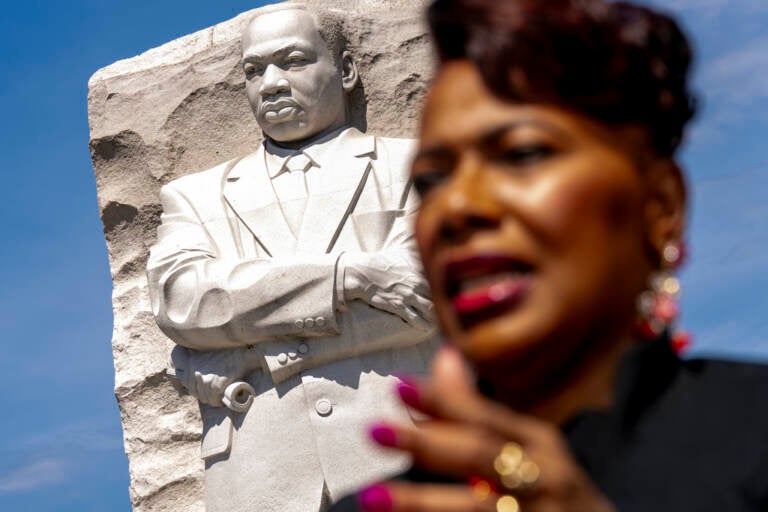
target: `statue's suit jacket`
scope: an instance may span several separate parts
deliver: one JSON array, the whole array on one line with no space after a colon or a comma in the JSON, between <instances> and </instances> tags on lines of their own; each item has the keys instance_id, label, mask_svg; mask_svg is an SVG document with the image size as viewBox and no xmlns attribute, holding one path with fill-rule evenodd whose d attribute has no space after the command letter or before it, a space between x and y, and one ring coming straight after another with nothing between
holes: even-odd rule
<instances>
[{"instance_id":1,"label":"statue's suit jacket","mask_svg":"<svg viewBox=\"0 0 768 512\"><path fill-rule=\"evenodd\" d=\"M162 330L179 345L202 351L219 351L248 346L261 365L245 379L257 390L255 400L245 415L203 405L203 457L206 463L206 498L208 510L306 512L323 509L328 498L333 499L362 484L401 470L407 461L378 450L365 441L365 427L376 418L408 420L408 411L393 397L394 373L424 373L436 344L434 333L416 330L397 317L356 300L341 305L337 262L344 251L380 252L411 267L414 275L420 273L413 242L412 221L416 203L407 178L413 144L410 140L372 137L350 128L339 135L321 169L322 177L311 191L298 237L293 235L285 219L266 169L264 146L249 156L173 181L161 189L163 214L156 245L151 250L148 273L153 311Z\"/></svg>"}]
</instances>

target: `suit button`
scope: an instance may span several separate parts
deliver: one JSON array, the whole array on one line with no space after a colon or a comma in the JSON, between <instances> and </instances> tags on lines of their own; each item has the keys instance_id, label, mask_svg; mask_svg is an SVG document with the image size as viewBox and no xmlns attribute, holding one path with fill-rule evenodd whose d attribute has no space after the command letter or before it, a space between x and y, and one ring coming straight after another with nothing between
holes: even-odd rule
<instances>
[{"instance_id":1,"label":"suit button","mask_svg":"<svg viewBox=\"0 0 768 512\"><path fill-rule=\"evenodd\" d=\"M305 327L310 329L314 327L315 326L315 322L313 318L307 318L304 322Z\"/></svg>"},{"instance_id":2,"label":"suit button","mask_svg":"<svg viewBox=\"0 0 768 512\"><path fill-rule=\"evenodd\" d=\"M285 353L280 353L277 357L279 364L283 365L287 364L288 360L288 355Z\"/></svg>"},{"instance_id":3,"label":"suit button","mask_svg":"<svg viewBox=\"0 0 768 512\"><path fill-rule=\"evenodd\" d=\"M306 354L309 352L309 348L307 344L305 343L301 343L298 347L298 352L301 354Z\"/></svg>"},{"instance_id":4,"label":"suit button","mask_svg":"<svg viewBox=\"0 0 768 512\"><path fill-rule=\"evenodd\" d=\"M305 324L303 320L299 319L300 320L296 320L295 323L296 328L301 329L303 329L305 325Z\"/></svg>"},{"instance_id":5,"label":"suit button","mask_svg":"<svg viewBox=\"0 0 768 512\"><path fill-rule=\"evenodd\" d=\"M316 410L319 415L324 417L330 415L332 411L332 405L330 401L326 399L321 399L316 402L315 407Z\"/></svg>"},{"instance_id":6,"label":"suit button","mask_svg":"<svg viewBox=\"0 0 768 512\"><path fill-rule=\"evenodd\" d=\"M326 321L324 317L320 316L315 319L315 325L318 327L323 327L326 325Z\"/></svg>"}]
</instances>

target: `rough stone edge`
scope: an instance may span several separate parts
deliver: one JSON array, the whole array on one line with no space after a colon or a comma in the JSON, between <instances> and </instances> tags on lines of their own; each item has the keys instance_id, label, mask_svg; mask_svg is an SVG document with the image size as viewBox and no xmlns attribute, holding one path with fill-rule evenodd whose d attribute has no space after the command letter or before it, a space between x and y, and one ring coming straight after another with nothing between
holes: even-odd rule
<instances>
[{"instance_id":1,"label":"rough stone edge","mask_svg":"<svg viewBox=\"0 0 768 512\"><path fill-rule=\"evenodd\" d=\"M232 18L215 25L187 35L150 49L134 57L119 60L96 71L90 78L87 87L92 88L100 81L106 80L111 78L133 74L168 65L174 65L193 59L195 55L215 46L226 44L239 37L238 27L250 16L259 8L246 11Z\"/></svg>"},{"instance_id":2,"label":"rough stone edge","mask_svg":"<svg viewBox=\"0 0 768 512\"><path fill-rule=\"evenodd\" d=\"M239 38L242 27L246 20L260 10L271 5L282 3L292 3L288 2L279 2L248 10L234 17L207 28L195 32L148 50L134 57L119 60L96 71L90 78L88 82L88 88L92 87L101 81L120 76L128 75L163 66L177 64L191 59L197 54L213 47L228 44L235 39ZM401 2L396 1L373 7L366 4L368 10L393 11L401 7ZM425 4L426 0L411 0L412 5L406 10L417 10ZM351 10L356 11L361 9L360 1L351 1ZM316 2L309 1L292 2L300 4L311 4ZM330 5L330 9L340 9L338 5ZM315 3L323 4L322 0Z\"/></svg>"}]
</instances>

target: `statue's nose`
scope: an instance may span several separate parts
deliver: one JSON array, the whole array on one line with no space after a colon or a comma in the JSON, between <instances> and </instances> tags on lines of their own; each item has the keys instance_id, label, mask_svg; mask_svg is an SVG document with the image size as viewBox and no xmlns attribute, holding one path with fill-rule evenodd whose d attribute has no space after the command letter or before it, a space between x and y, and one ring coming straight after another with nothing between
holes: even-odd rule
<instances>
[{"instance_id":1,"label":"statue's nose","mask_svg":"<svg viewBox=\"0 0 768 512\"><path fill-rule=\"evenodd\" d=\"M265 96L272 95L290 90L290 85L287 79L283 75L282 70L273 64L269 64L265 70L263 75L262 84L259 91L261 95Z\"/></svg>"}]
</instances>

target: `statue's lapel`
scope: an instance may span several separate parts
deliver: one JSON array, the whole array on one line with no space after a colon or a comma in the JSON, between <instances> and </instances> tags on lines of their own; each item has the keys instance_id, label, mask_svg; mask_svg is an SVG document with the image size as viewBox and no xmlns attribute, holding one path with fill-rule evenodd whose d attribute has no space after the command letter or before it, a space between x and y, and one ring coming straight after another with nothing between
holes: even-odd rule
<instances>
[{"instance_id":1,"label":"statue's lapel","mask_svg":"<svg viewBox=\"0 0 768 512\"><path fill-rule=\"evenodd\" d=\"M224 198L236 217L267 253L273 256L280 254L291 254L295 251L296 241L284 217L266 170L263 145L258 151L244 158L234 166L224 178Z\"/></svg>"},{"instance_id":2,"label":"statue's lapel","mask_svg":"<svg viewBox=\"0 0 768 512\"><path fill-rule=\"evenodd\" d=\"M332 250L339 235L346 224L351 223L349 216L353 212L362 193L372 169L373 161L376 157L376 137L364 135L355 129L350 129L340 134L338 139L323 157L320 179L313 185L305 212L301 230L298 239L297 252L322 253Z\"/></svg>"}]
</instances>

